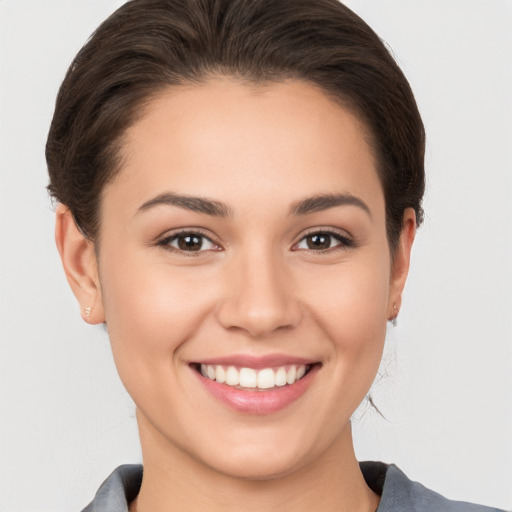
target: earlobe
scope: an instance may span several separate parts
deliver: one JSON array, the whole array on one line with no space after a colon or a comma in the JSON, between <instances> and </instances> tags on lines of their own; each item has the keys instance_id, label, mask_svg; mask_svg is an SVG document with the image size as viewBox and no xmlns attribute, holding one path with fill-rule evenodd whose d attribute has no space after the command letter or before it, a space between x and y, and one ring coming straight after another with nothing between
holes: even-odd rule
<instances>
[{"instance_id":1,"label":"earlobe","mask_svg":"<svg viewBox=\"0 0 512 512\"><path fill-rule=\"evenodd\" d=\"M90 240L86 238L78 228L70 211L65 205L59 204L56 213L55 239L68 282L80 306L82 317L86 322L94 324L105 322L98 272L98 268L94 245Z\"/></svg>"},{"instance_id":2,"label":"earlobe","mask_svg":"<svg viewBox=\"0 0 512 512\"><path fill-rule=\"evenodd\" d=\"M389 300L388 305L388 319L395 321L401 307L401 300L402 292L405 286L410 264L410 260L412 248L416 232L416 217L414 209L408 207L404 212L400 237L397 245L392 263Z\"/></svg>"}]
</instances>

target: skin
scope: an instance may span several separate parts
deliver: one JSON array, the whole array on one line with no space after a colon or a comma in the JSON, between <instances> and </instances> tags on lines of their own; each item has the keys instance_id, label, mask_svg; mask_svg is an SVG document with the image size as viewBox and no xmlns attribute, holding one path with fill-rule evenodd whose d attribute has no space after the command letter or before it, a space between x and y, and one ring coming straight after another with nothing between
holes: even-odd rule
<instances>
[{"instance_id":1,"label":"skin","mask_svg":"<svg viewBox=\"0 0 512 512\"><path fill-rule=\"evenodd\" d=\"M399 308L415 232L414 211L404 211L402 236L392 258L386 237L384 198L374 158L359 120L312 85L296 81L254 86L228 78L215 78L205 84L169 89L153 100L142 117L125 134L121 173L103 190L99 241L96 248L79 233L66 206L58 207L56 239L69 282L82 308L92 307L86 322L107 324L115 361L122 381L135 402L145 468L141 493L131 507L132 511L215 510L243 510L375 511L379 499L365 484L353 451L350 417L369 390L380 363L387 322ZM265 355L280 353L316 361L320 367L304 395L283 410L260 416L241 413L222 404L203 388L189 362L235 354ZM144 205L164 193L207 198L223 204L229 215L209 215L171 204ZM290 211L306 197L339 193L357 198L362 204L342 204L299 215ZM192 254L158 243L180 230L200 229L211 241ZM332 230L350 242L330 238L322 251L309 248L307 235Z\"/></svg>"}]
</instances>

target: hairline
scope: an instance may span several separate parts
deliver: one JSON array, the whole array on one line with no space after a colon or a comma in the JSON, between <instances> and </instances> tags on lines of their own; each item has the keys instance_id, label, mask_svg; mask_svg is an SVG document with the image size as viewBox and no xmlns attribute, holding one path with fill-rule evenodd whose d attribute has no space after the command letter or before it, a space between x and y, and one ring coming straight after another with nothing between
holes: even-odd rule
<instances>
[{"instance_id":1,"label":"hairline","mask_svg":"<svg viewBox=\"0 0 512 512\"><path fill-rule=\"evenodd\" d=\"M250 72L236 72L221 66L214 67L186 78L182 77L174 83L164 80L157 84L148 85L146 94L141 94L139 99L134 101L129 107L131 111L128 123L115 139L110 143L112 167L106 171L107 177L100 191L96 212L97 220L94 234L87 237L96 245L100 243L102 207L105 191L114 181L123 168L129 155L125 150L130 136L131 128L145 117L150 107L156 102L174 90L205 86L215 81L228 79L245 86L259 90L263 90L273 85L291 82L296 82L309 85L324 95L327 99L351 114L356 122L371 153L375 169L385 201L386 229L386 237L391 256L395 253L398 240L393 243L389 236L387 225L388 219L387 200L383 180L382 157L379 157L377 138L372 129L369 121L355 101L348 95L344 95L337 91L326 87L314 79L303 76L296 72L290 71L282 71L258 73Z\"/></svg>"}]
</instances>

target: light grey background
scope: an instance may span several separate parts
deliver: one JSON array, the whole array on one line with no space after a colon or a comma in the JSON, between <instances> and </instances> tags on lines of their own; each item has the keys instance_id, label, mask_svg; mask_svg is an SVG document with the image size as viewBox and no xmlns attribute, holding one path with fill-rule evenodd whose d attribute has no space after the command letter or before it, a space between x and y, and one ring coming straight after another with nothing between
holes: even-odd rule
<instances>
[{"instance_id":1,"label":"light grey background","mask_svg":"<svg viewBox=\"0 0 512 512\"><path fill-rule=\"evenodd\" d=\"M354 423L358 458L394 461L412 478L451 497L512 509L512 2L508 0L351 0L346 3L367 20L391 47L414 88L428 133L426 218L413 252L413 264L398 327L389 331L387 355L373 394L387 421L361 407ZM44 146L57 89L74 54L101 20L123 2L111 0L0 0L0 512L81 510L92 497L102 480L120 463L140 461L133 406L119 384L103 329L84 325L61 270L53 240L53 214L45 191L46 177Z\"/></svg>"}]
</instances>

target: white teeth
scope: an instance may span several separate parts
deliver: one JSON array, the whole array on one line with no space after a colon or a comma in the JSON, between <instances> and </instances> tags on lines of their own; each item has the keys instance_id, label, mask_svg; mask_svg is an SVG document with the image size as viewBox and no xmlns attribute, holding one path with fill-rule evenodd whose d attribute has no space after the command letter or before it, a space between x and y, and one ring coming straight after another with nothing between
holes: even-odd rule
<instances>
[{"instance_id":1,"label":"white teeth","mask_svg":"<svg viewBox=\"0 0 512 512\"><path fill-rule=\"evenodd\" d=\"M275 386L275 375L274 371L270 368L262 370L258 372L257 381L258 386L257 387L261 389L266 389L271 388Z\"/></svg>"},{"instance_id":2,"label":"white teeth","mask_svg":"<svg viewBox=\"0 0 512 512\"><path fill-rule=\"evenodd\" d=\"M287 372L287 382L288 384L292 384L294 383L296 379L297 373L296 367L293 365L292 365Z\"/></svg>"},{"instance_id":3,"label":"white teeth","mask_svg":"<svg viewBox=\"0 0 512 512\"><path fill-rule=\"evenodd\" d=\"M226 374L226 381L225 379L226 384L230 385L231 386L235 386L239 385L239 374L238 370L234 367L230 366L232 367L228 367Z\"/></svg>"},{"instance_id":4,"label":"white teeth","mask_svg":"<svg viewBox=\"0 0 512 512\"><path fill-rule=\"evenodd\" d=\"M277 371L275 375L275 382L276 386L283 386L287 384L287 375L286 370L283 366L277 370Z\"/></svg>"},{"instance_id":5,"label":"white teeth","mask_svg":"<svg viewBox=\"0 0 512 512\"><path fill-rule=\"evenodd\" d=\"M261 390L273 388L277 386L281 387L286 385L290 385L303 378L307 371L307 365L289 365L276 368L266 368L258 370L246 367L238 368L233 366L225 367L221 365L209 365L201 364L200 371L203 376L220 383L224 383L230 386Z\"/></svg>"},{"instance_id":6,"label":"white teeth","mask_svg":"<svg viewBox=\"0 0 512 512\"><path fill-rule=\"evenodd\" d=\"M242 368L239 373L240 376L239 383L241 387L253 388L257 387L257 374L255 370L250 368Z\"/></svg>"},{"instance_id":7,"label":"white teeth","mask_svg":"<svg viewBox=\"0 0 512 512\"><path fill-rule=\"evenodd\" d=\"M217 366L216 371L216 378L215 380L220 383L222 383L226 382L226 373L223 367L221 366Z\"/></svg>"}]
</instances>

